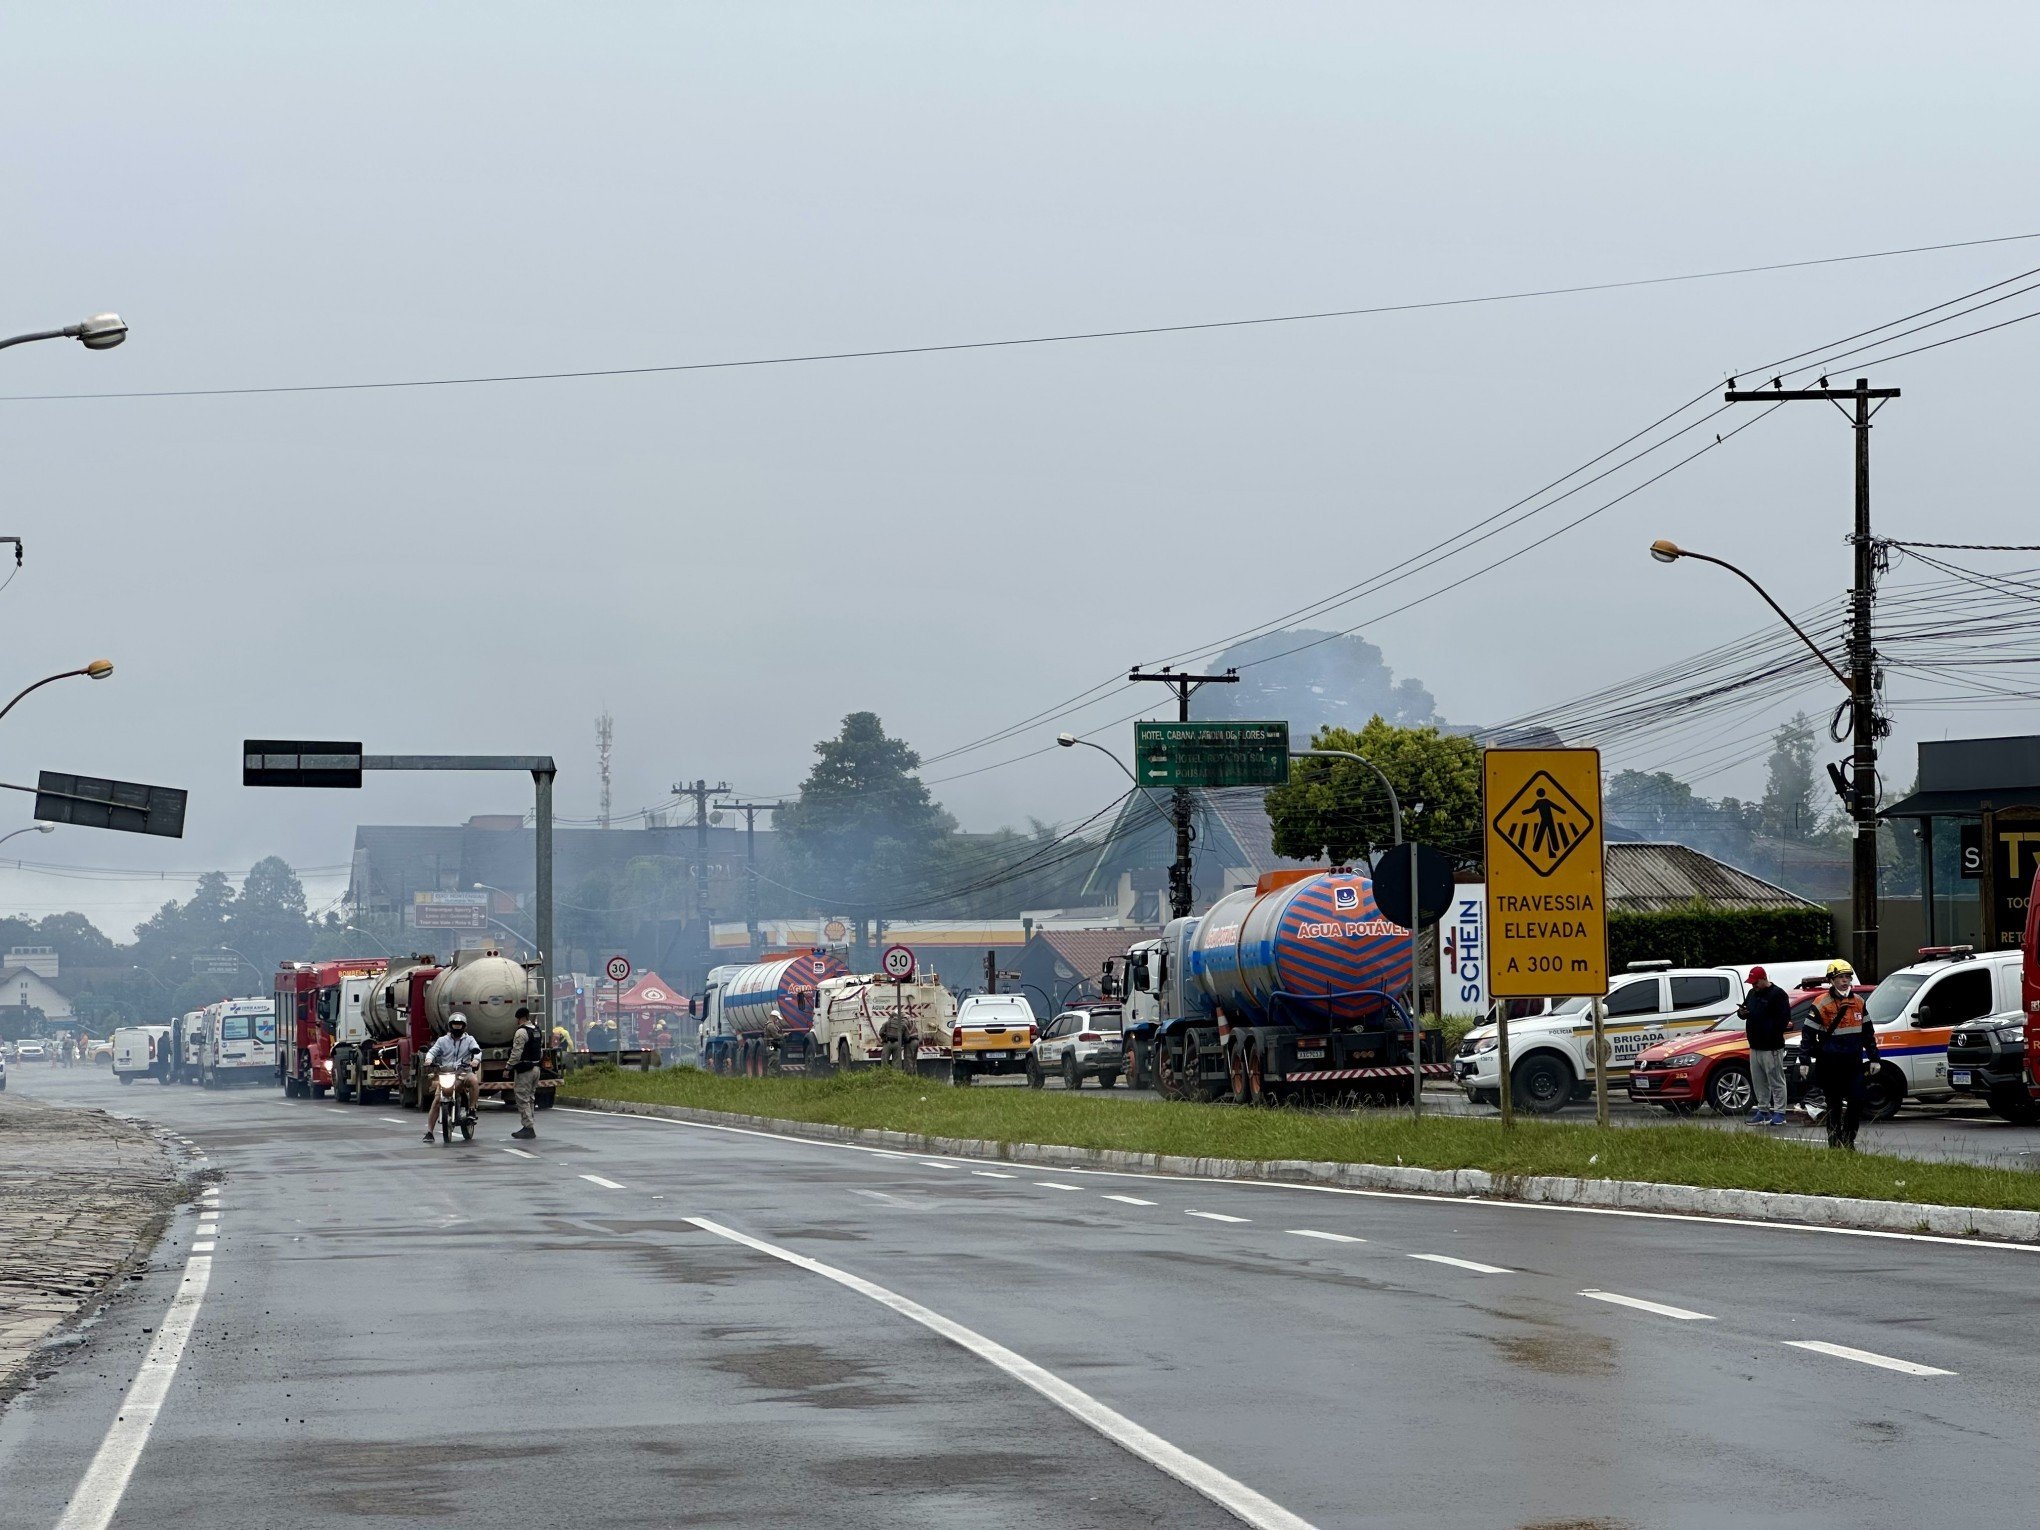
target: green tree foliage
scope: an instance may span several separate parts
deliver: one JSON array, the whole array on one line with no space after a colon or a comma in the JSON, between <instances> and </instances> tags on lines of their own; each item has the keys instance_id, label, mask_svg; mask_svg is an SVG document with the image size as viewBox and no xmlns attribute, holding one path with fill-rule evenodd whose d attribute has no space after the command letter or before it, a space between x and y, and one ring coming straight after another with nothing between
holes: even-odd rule
<instances>
[{"instance_id":1,"label":"green tree foliage","mask_svg":"<svg viewBox=\"0 0 2040 1530\"><path fill-rule=\"evenodd\" d=\"M1603 806L1607 818L1653 838L1677 837L1682 831L1691 830L1701 819L1712 819L1716 806L1697 796L1692 787L1666 772L1648 773L1627 769L1610 778L1604 791Z\"/></svg>"},{"instance_id":2,"label":"green tree foliage","mask_svg":"<svg viewBox=\"0 0 2040 1530\"><path fill-rule=\"evenodd\" d=\"M887 736L876 713L856 712L846 717L839 735L814 746L819 757L795 801L775 816L799 881L849 908L870 908L916 894L932 886L944 843L955 830L955 820L935 802L916 773L921 759L904 741Z\"/></svg>"},{"instance_id":3,"label":"green tree foliage","mask_svg":"<svg viewBox=\"0 0 2040 1530\"><path fill-rule=\"evenodd\" d=\"M1480 857L1480 747L1470 738L1443 734L1435 726L1399 727L1376 716L1357 732L1337 727L1321 728L1310 740L1313 748L1346 750L1361 755L1388 777L1402 803L1407 834L1469 865ZM1298 760L1288 785L1271 789L1265 797L1276 853L1292 858L1352 862L1393 841L1389 804L1373 771L1348 760Z\"/></svg>"},{"instance_id":4,"label":"green tree foliage","mask_svg":"<svg viewBox=\"0 0 2040 1530\"><path fill-rule=\"evenodd\" d=\"M1826 808L1827 793L1824 784L1817 785L1817 772L1814 760L1814 736L1811 720L1803 712L1777 731L1768 763L1768 782L1759 815L1760 831L1771 838L1809 844L1831 837L1832 828Z\"/></svg>"},{"instance_id":5,"label":"green tree foliage","mask_svg":"<svg viewBox=\"0 0 2040 1530\"><path fill-rule=\"evenodd\" d=\"M272 972L280 960L303 958L312 935L302 886L292 868L282 858L271 856L257 862L251 869L231 907L226 942L264 973Z\"/></svg>"},{"instance_id":6,"label":"green tree foliage","mask_svg":"<svg viewBox=\"0 0 2040 1530\"><path fill-rule=\"evenodd\" d=\"M1610 966L1617 972L1632 961L1667 960L1678 966L1716 966L1768 960L1814 958L1834 952L1833 916L1824 908L1794 909L1729 909L1698 901L1683 908L1646 912L1614 912L1609 917Z\"/></svg>"}]
</instances>

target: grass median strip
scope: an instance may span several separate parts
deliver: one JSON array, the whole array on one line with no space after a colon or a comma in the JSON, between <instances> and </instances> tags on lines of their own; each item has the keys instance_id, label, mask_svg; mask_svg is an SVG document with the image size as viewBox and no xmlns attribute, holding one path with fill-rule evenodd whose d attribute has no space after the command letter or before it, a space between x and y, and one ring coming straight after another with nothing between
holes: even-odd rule
<instances>
[{"instance_id":1,"label":"grass median strip","mask_svg":"<svg viewBox=\"0 0 2040 1530\"><path fill-rule=\"evenodd\" d=\"M823 1080L730 1078L681 1067L643 1073L602 1067L579 1070L564 1081L563 1095L682 1106L805 1122L1017 1143L1248 1160L1312 1160L1645 1182L2040 1212L2040 1176L2026 1171L1836 1152L1758 1135L1676 1124L1602 1129L1586 1124L1522 1120L1506 1135L1492 1118L1432 1117L1417 1123L1395 1111L1346 1115L1151 1101L1108 1100L1080 1092L973 1089L886 1072L846 1074Z\"/></svg>"}]
</instances>

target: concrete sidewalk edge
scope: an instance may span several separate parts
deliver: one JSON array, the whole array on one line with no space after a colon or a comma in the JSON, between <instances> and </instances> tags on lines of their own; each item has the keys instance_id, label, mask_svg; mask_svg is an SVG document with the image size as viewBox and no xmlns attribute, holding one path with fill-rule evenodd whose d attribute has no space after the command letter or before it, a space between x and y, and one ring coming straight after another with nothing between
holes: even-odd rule
<instances>
[{"instance_id":1,"label":"concrete sidewalk edge","mask_svg":"<svg viewBox=\"0 0 2040 1530\"><path fill-rule=\"evenodd\" d=\"M1479 1170L1436 1170L1399 1166L1292 1160L1239 1160L1190 1157L1055 1145L932 1137L882 1129L848 1127L631 1101L573 1098L573 1104L597 1110L751 1129L827 1142L847 1142L905 1152L1065 1167L1335 1187L1681 1215L1729 1217L1752 1221L2040 1244L2040 1212L1933 1205L1607 1179L1498 1175Z\"/></svg>"}]
</instances>

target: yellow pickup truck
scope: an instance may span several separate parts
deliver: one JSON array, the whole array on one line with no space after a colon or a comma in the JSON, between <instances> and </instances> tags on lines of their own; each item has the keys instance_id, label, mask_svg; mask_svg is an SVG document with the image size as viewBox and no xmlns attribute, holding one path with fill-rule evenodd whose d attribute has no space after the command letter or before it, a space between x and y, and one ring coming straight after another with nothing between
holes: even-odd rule
<instances>
[{"instance_id":1,"label":"yellow pickup truck","mask_svg":"<svg viewBox=\"0 0 2040 1530\"><path fill-rule=\"evenodd\" d=\"M977 1075L1024 1074L1030 1049L1038 1033L1038 1023L1026 996L1017 994L982 994L964 998L958 1005L951 1033L952 1061L952 1084L967 1087Z\"/></svg>"}]
</instances>

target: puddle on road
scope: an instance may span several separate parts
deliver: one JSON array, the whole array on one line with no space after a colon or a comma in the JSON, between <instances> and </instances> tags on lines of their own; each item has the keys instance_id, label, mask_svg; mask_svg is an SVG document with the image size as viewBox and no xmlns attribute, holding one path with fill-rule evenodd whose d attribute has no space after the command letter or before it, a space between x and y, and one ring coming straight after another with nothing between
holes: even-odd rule
<instances>
[{"instance_id":1,"label":"puddle on road","mask_svg":"<svg viewBox=\"0 0 2040 1530\"><path fill-rule=\"evenodd\" d=\"M461 1467L505 1465L560 1452L557 1445L518 1442L515 1446L492 1447L469 1440L430 1444L373 1443L313 1438L299 1448L279 1452L280 1475L313 1483L310 1498L343 1515L366 1517L442 1518L455 1521L472 1495L473 1483L463 1477Z\"/></svg>"},{"instance_id":2,"label":"puddle on road","mask_svg":"<svg viewBox=\"0 0 2040 1530\"><path fill-rule=\"evenodd\" d=\"M1546 1374L1591 1377L1611 1376L1616 1368L1616 1346L1607 1337L1567 1331L1525 1335L1488 1335L1486 1340L1514 1365ZM1602 1522L1581 1520L1580 1526L1599 1526Z\"/></svg>"},{"instance_id":3,"label":"puddle on road","mask_svg":"<svg viewBox=\"0 0 2040 1530\"><path fill-rule=\"evenodd\" d=\"M874 1366L810 1343L790 1342L727 1352L708 1361L714 1368L737 1377L755 1387L779 1394L778 1399L826 1409L900 1405L910 1400L904 1394L863 1384L878 1374Z\"/></svg>"}]
</instances>

